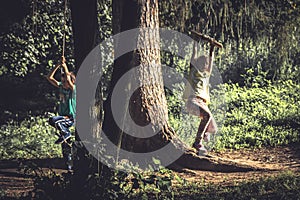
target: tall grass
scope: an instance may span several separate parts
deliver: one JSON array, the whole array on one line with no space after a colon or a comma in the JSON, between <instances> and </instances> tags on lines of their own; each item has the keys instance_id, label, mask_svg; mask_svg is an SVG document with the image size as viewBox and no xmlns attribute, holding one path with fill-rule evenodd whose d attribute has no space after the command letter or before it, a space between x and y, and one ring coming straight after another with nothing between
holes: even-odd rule
<instances>
[{"instance_id":1,"label":"tall grass","mask_svg":"<svg viewBox=\"0 0 300 200\"><path fill-rule=\"evenodd\" d=\"M216 150L226 148L232 148L236 149L241 148L257 147L282 145L295 142L299 142L300 122L300 85L292 81L282 81L275 84L269 84L264 86L254 85L251 87L240 87L236 84L224 84L212 92L212 101L210 106L215 118L219 125L219 131L211 144ZM188 143L192 142L196 134L198 126L200 122L198 118L193 117L183 112L170 116L170 123L174 128L182 139ZM175 98L169 98L169 105L177 107L176 103L183 105L180 101L175 101Z\"/></svg>"}]
</instances>

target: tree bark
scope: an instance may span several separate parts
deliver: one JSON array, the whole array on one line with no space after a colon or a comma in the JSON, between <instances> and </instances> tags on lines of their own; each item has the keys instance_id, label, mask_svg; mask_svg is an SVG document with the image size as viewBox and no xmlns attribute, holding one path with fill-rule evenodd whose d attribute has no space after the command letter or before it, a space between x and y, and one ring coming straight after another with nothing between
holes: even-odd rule
<instances>
[{"instance_id":1,"label":"tree bark","mask_svg":"<svg viewBox=\"0 0 300 200\"><path fill-rule=\"evenodd\" d=\"M75 59L76 71L77 71L87 55L90 53L97 44L96 44L98 33L97 3L97 0L90 0L86 1L78 0L71 0L70 2L72 22L73 35L74 43L74 54ZM88 179L89 175L103 169L102 164L94 158L90 156L86 148L81 142L77 131L75 131L75 136L76 140L73 145L74 171L74 176L72 180L72 184L74 196L79 199L84 199L87 195L85 191L87 189L85 185ZM102 87L98 86L95 97L96 97L96 102L90 110L90 115L97 116L98 120L102 118L102 103L103 101L100 94L101 92L101 88ZM97 133L99 133L98 129L102 128L100 124L94 124L93 129L93 138L98 137ZM97 172L100 174L100 171Z\"/></svg>"},{"instance_id":2,"label":"tree bark","mask_svg":"<svg viewBox=\"0 0 300 200\"><path fill-rule=\"evenodd\" d=\"M80 0L71 0L70 3L71 8L72 24L74 43L74 54L75 59L76 71L77 71L85 58L96 45L97 37L99 36L98 31L97 4L97 0L82 1ZM101 92L102 94L101 87L102 86L98 86L96 93L96 103L91 109L90 113L95 116L98 120L102 119L102 101L103 103ZM93 137L99 137L101 127L101 123L94 125ZM76 139L79 140L77 133L76 135Z\"/></svg>"},{"instance_id":3,"label":"tree bark","mask_svg":"<svg viewBox=\"0 0 300 200\"><path fill-rule=\"evenodd\" d=\"M77 71L85 58L91 50L95 47L98 27L97 16L97 0L81 1L83 0L70 0L71 14L72 20L73 38L74 36L75 62Z\"/></svg>"}]
</instances>

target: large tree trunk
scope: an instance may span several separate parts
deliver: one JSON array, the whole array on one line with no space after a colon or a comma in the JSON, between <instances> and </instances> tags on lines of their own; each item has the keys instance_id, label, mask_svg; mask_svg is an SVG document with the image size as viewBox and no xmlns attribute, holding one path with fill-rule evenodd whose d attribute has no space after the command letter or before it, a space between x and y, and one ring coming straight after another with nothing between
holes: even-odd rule
<instances>
[{"instance_id":1,"label":"large tree trunk","mask_svg":"<svg viewBox=\"0 0 300 200\"><path fill-rule=\"evenodd\" d=\"M130 96L132 94L119 94L119 96L127 97L123 101L130 101L129 108L130 116L125 116L127 118L131 117L135 123L142 126L150 123L153 127L157 125L157 129L162 130L167 124L168 118L166 100L164 93L160 59L159 38L158 26L158 3L155 1L114 1L113 6L113 22L114 34L134 28L154 28L153 31L146 32L142 29L137 37L133 39L132 44L137 44L137 47L142 47L125 54L115 60L111 84L111 92L112 92L116 84L125 73L139 65L135 71L135 84L140 85L140 87ZM112 112L110 106L111 93L106 108L104 126L105 132L111 133L109 135L114 143L119 143L123 133L123 130L115 124L112 124L113 120ZM127 133L126 138L125 146L130 146L136 149L142 149L137 146L145 147L144 143L134 142ZM130 87L130 80L128 80L128 85L123 88ZM130 131L134 131L132 127L128 127ZM123 126L126 126L126 118ZM123 111L127 110L124 106ZM149 47L147 49L143 48L147 46ZM143 148L145 152L148 150Z\"/></svg>"},{"instance_id":2,"label":"large tree trunk","mask_svg":"<svg viewBox=\"0 0 300 200\"><path fill-rule=\"evenodd\" d=\"M98 27L97 16L97 0L82 1L80 0L70 0L71 12L72 20L73 38L74 36L75 61L77 72L84 59L88 54L96 45L96 40Z\"/></svg>"},{"instance_id":3,"label":"large tree trunk","mask_svg":"<svg viewBox=\"0 0 300 200\"><path fill-rule=\"evenodd\" d=\"M98 35L97 4L97 0L90 0L86 1L78 0L71 0L70 3L71 8L72 24L73 33L76 71L78 71L80 66L84 60L86 56L90 53L97 44L96 43ZM76 136L76 140L73 145L74 171L74 175L72 184L73 188L73 195L78 199L84 199L87 195L84 188L89 177L89 175L94 173L102 167L101 163L97 162L93 157L89 156L89 152L81 142L78 134L76 130L75 138ZM102 102L103 101L101 97L100 92L101 87L98 87L95 95L96 99L96 103L91 107L90 114L95 118L101 119ZM101 126L99 123L93 125L93 137L95 138L100 131Z\"/></svg>"},{"instance_id":4,"label":"large tree trunk","mask_svg":"<svg viewBox=\"0 0 300 200\"><path fill-rule=\"evenodd\" d=\"M74 43L74 47L76 71L77 71L85 58L92 50L97 44L97 37L99 37L98 28L97 4L97 0L82 1L80 0L71 0L70 4L71 6L72 25L73 31ZM96 103L91 109L90 114L100 122L102 118L102 95L101 86L98 86L96 93ZM95 123L93 129L93 137L99 137L101 127L101 123ZM76 134L76 139L79 140L78 134Z\"/></svg>"},{"instance_id":5,"label":"large tree trunk","mask_svg":"<svg viewBox=\"0 0 300 200\"><path fill-rule=\"evenodd\" d=\"M111 83L110 93L104 107L105 111L105 115L103 125L103 129L107 136L118 148L129 152L140 153L154 152L161 149L166 149L166 152L159 155L155 154L155 158L160 160L163 165L165 164L173 168L185 168L218 171L238 171L253 170L253 168L217 158L200 157L195 154L194 151L178 138L172 129L168 126L168 119L167 104L163 87L162 72L160 57L158 5L158 0L115 0L113 3L113 30L115 34L134 28L140 28L136 37L134 34L131 38L119 38L115 45L115 52L118 52L118 44L122 44L123 40L130 40L125 44L137 45L134 50L123 55L115 60L114 65ZM113 110L111 106L112 101L112 94L114 90L118 91L119 100L118 107L119 120L112 114ZM116 83L132 69L134 69L126 83L121 86ZM129 92L134 84L140 85L133 93ZM147 165L150 160L145 158L143 162ZM118 161L119 152L116 152L116 160ZM129 160L138 154L134 154L131 158L128 154ZM117 120L121 121L121 125L116 123ZM134 125L131 124L130 121L134 121ZM137 137L142 135L147 137ZM148 28L146 30L141 28ZM150 129L144 127L150 127Z\"/></svg>"}]
</instances>

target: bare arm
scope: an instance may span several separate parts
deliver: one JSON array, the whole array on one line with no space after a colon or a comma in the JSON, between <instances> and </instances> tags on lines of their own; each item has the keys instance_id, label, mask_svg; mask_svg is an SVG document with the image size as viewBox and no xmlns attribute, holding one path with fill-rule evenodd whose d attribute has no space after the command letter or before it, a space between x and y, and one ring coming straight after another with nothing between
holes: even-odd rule
<instances>
[{"instance_id":1,"label":"bare arm","mask_svg":"<svg viewBox=\"0 0 300 200\"><path fill-rule=\"evenodd\" d=\"M74 84L71 79L70 73L71 74L69 71L67 66L65 62L65 58L63 56L62 58L62 66L64 71L66 75L66 79L69 85L70 85L70 89L73 90L75 85Z\"/></svg>"},{"instance_id":2,"label":"bare arm","mask_svg":"<svg viewBox=\"0 0 300 200\"><path fill-rule=\"evenodd\" d=\"M52 69L46 77L49 82L56 87L59 87L59 81L57 81L54 77L55 74L57 70L61 65L62 64L58 64L55 66L56 67Z\"/></svg>"},{"instance_id":3,"label":"bare arm","mask_svg":"<svg viewBox=\"0 0 300 200\"><path fill-rule=\"evenodd\" d=\"M213 63L214 57L214 46L212 43L210 47L209 57L209 61L208 70L211 75Z\"/></svg>"},{"instance_id":4,"label":"bare arm","mask_svg":"<svg viewBox=\"0 0 300 200\"><path fill-rule=\"evenodd\" d=\"M194 41L193 42L193 48L192 57L191 58L195 60L197 56L198 52L198 42Z\"/></svg>"}]
</instances>

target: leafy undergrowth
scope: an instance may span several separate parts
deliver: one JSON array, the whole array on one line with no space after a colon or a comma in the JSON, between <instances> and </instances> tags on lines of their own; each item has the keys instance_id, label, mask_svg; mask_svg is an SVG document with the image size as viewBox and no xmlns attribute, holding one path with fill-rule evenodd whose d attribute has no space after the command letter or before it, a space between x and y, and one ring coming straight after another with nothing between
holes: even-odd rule
<instances>
[{"instance_id":1,"label":"leafy undergrowth","mask_svg":"<svg viewBox=\"0 0 300 200\"><path fill-rule=\"evenodd\" d=\"M225 120L219 134L216 145L216 149L223 148L242 148L268 146L274 146L287 144L299 141L300 122L300 85L296 84L291 81L277 83L276 85L270 85L263 87L241 88L236 85L224 85L225 97L227 108L225 116Z\"/></svg>"},{"instance_id":2,"label":"leafy undergrowth","mask_svg":"<svg viewBox=\"0 0 300 200\"><path fill-rule=\"evenodd\" d=\"M217 90L213 90L212 95L211 109L220 128L217 137L213 138L212 142L207 145L215 150L219 150L228 148L233 149L268 146L274 146L287 144L295 142L299 142L300 120L300 85L290 81L284 81L273 85L269 85L262 87L254 86L250 88L242 87L232 84L224 84ZM31 116L21 122L10 122L0 127L0 141L1 145L0 154L1 159L20 158L41 158L61 156L60 147L53 144L56 138L54 135L55 130L47 122L49 114L43 116ZM189 144L193 142L199 123L199 119L186 113L180 111L180 106L181 102L169 96L169 108L172 113L170 116L170 124L176 131L183 141Z\"/></svg>"},{"instance_id":3,"label":"leafy undergrowth","mask_svg":"<svg viewBox=\"0 0 300 200\"><path fill-rule=\"evenodd\" d=\"M213 94L223 98L212 98L211 108L218 123L223 124L213 144L215 150L231 148L235 149L268 146L274 146L299 142L300 100L300 85L287 81L262 87L242 88L235 85L224 84L219 90L215 90ZM175 175L171 171L163 170L156 173L127 174L116 172L108 176L97 174L90 174L84 185L85 193L88 199L207 199L299 199L300 193L300 177L299 172L286 172L279 175L258 180L245 179L245 182L241 182L231 185L227 185L199 182L189 182ZM54 144L54 129L47 124L48 115L44 117L32 117L18 124L9 123L0 128L0 141L2 145L0 155L2 159L17 158L37 158L61 156L60 147ZM74 194L74 184L77 180L69 174L59 174L53 173L35 178L35 190L32 194L35 199L75 199ZM199 120L180 113L170 116L171 124L183 140L189 143L193 140ZM186 117L183 124L180 117ZM3 194L0 189L0 196Z\"/></svg>"},{"instance_id":4,"label":"leafy undergrowth","mask_svg":"<svg viewBox=\"0 0 300 200\"><path fill-rule=\"evenodd\" d=\"M191 183L179 188L176 190L174 199L214 199L218 200L223 199L274 199L299 199L300 193L300 174L291 172L284 172L276 176L267 178L262 178L258 181L252 180L246 180L241 183L237 183L236 185L224 186L221 184L211 184Z\"/></svg>"},{"instance_id":5,"label":"leafy undergrowth","mask_svg":"<svg viewBox=\"0 0 300 200\"><path fill-rule=\"evenodd\" d=\"M228 148L233 149L268 146L275 146L287 144L299 141L300 123L300 85L290 81L283 81L275 84L263 86L254 85L251 87L240 87L234 84L222 84L219 88L212 91L212 94L210 107L219 126L219 130L216 136L209 145L216 150ZM192 143L196 134L200 122L197 117L190 116L186 113L182 112L176 115L170 116L170 122L181 138L188 143ZM169 98L169 103L172 109L175 99Z\"/></svg>"},{"instance_id":6,"label":"leafy undergrowth","mask_svg":"<svg viewBox=\"0 0 300 200\"><path fill-rule=\"evenodd\" d=\"M13 159L20 158L24 159L35 158L48 158L61 156L60 146L54 144L56 138L54 134L55 130L48 123L48 115L45 116L31 117L19 123L15 122L10 122L0 127L0 141L1 145L0 152L0 159Z\"/></svg>"},{"instance_id":7,"label":"leafy undergrowth","mask_svg":"<svg viewBox=\"0 0 300 200\"><path fill-rule=\"evenodd\" d=\"M114 173L110 178L102 176L98 174L90 175L88 179L82 188L76 188L75 178L69 174L57 174L53 171L47 176L42 176L36 179L35 184L35 190L29 194L32 196L23 196L18 199L78 199L80 196L80 199L132 199L159 200L163 199L167 200L182 199L242 199L299 199L300 193L300 176L299 172L286 171L276 175L257 179L252 178L246 179L242 182L235 183L233 179L231 184L197 182L191 182L181 178L171 171L163 169L155 173L126 174L118 172Z\"/></svg>"}]
</instances>

